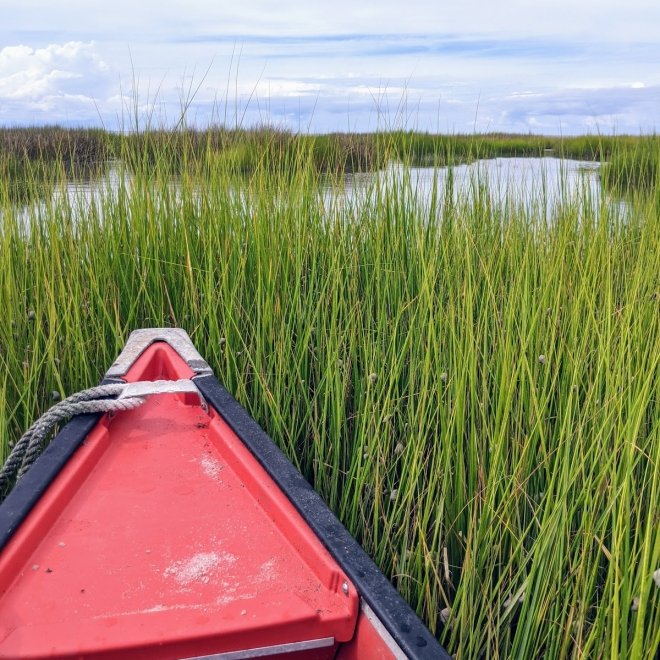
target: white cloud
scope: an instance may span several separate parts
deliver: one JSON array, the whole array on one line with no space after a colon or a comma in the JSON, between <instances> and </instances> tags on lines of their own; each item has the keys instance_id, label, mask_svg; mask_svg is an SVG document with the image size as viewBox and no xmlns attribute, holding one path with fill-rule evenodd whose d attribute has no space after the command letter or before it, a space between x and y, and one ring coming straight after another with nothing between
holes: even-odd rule
<instances>
[{"instance_id":1,"label":"white cloud","mask_svg":"<svg viewBox=\"0 0 660 660\"><path fill-rule=\"evenodd\" d=\"M563 89L531 96L513 95L508 99L499 99L498 103L501 109L500 121L509 125L520 132L528 125L530 129L550 132L561 128L571 133L598 130L603 132L636 133L653 128L648 123L648 118L654 116L655 109L660 105L660 86L638 86L632 85L593 89Z\"/></svg>"},{"instance_id":2,"label":"white cloud","mask_svg":"<svg viewBox=\"0 0 660 660\"><path fill-rule=\"evenodd\" d=\"M111 3L76 0L54 3L49 0L23 0L2 14L3 31L10 33L44 31L94 35L103 40L130 43L198 34L202 31L240 37L244 35L313 35L354 33L391 34L446 33L504 37L534 37L552 35L578 36L587 41L602 40L617 42L657 40L660 6L656 0L586 0L507 0L503 2L488 0L463 0L459 2L440 2L436 0L408 0L404 5L398 0L335 0L331 3L310 2L306 0L245 0L231 3L214 0L173 0L169 2L150 0L115 0Z\"/></svg>"},{"instance_id":3,"label":"white cloud","mask_svg":"<svg viewBox=\"0 0 660 660\"><path fill-rule=\"evenodd\" d=\"M47 114L58 120L64 117L75 117L94 108L95 99L104 97L108 88L110 69L97 53L93 43L69 42L62 44L51 44L42 48L33 48L25 45L7 46L0 51L0 119L11 123L20 122L20 112L17 117L11 112L23 107L28 112L27 121L49 121Z\"/></svg>"}]
</instances>

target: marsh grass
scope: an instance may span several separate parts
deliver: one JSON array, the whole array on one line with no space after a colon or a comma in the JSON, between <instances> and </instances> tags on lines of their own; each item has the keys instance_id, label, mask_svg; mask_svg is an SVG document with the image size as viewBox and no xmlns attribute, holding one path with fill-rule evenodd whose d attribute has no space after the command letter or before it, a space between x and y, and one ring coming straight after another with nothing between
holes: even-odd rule
<instances>
[{"instance_id":1,"label":"marsh grass","mask_svg":"<svg viewBox=\"0 0 660 660\"><path fill-rule=\"evenodd\" d=\"M3 188L2 197L12 203L23 204L50 196L59 180L66 179L83 180L98 176L104 171L111 152L111 135L99 129L72 130L54 126L26 128L0 128L0 184Z\"/></svg>"},{"instance_id":2,"label":"marsh grass","mask_svg":"<svg viewBox=\"0 0 660 660\"><path fill-rule=\"evenodd\" d=\"M49 196L60 178L86 180L107 173L109 165L120 159L130 171L159 169L164 175L196 174L198 168L217 168L249 176L266 164L273 172L290 173L292 165L301 165L320 174L335 175L384 169L393 160L414 167L453 165L498 157L537 157L545 155L608 163L603 172L603 183L618 194L629 192L633 188L648 189L656 185L658 148L656 136L603 136L557 137L492 133L480 135L441 135L409 131L394 131L377 134L350 134L304 135L266 126L248 129L212 126L205 130L182 127L176 130L155 128L148 123L142 128L136 121L133 129L121 134L97 129L67 129L56 126L25 128L0 128L0 180L5 188L5 196L14 202L23 203Z\"/></svg>"},{"instance_id":3,"label":"marsh grass","mask_svg":"<svg viewBox=\"0 0 660 660\"><path fill-rule=\"evenodd\" d=\"M578 160L601 162L609 159L612 153L622 149L631 150L642 144L642 149L651 139L647 137L590 135L570 137L497 133L448 135L424 133L413 131L399 131L376 136L376 140L381 148L386 147L393 157L413 166L441 166L472 162L476 160L500 157L540 157L547 155Z\"/></svg>"},{"instance_id":4,"label":"marsh grass","mask_svg":"<svg viewBox=\"0 0 660 660\"><path fill-rule=\"evenodd\" d=\"M603 167L602 179L605 186L610 190L620 195L629 197L641 194L646 196L657 194L660 189L660 138L656 136L651 136L644 139L620 146L613 151L608 163Z\"/></svg>"},{"instance_id":5,"label":"marsh grass","mask_svg":"<svg viewBox=\"0 0 660 660\"><path fill-rule=\"evenodd\" d=\"M318 154L302 139L292 146L273 137L271 151L233 144L236 154L180 143L176 157L191 163L172 186L172 149L154 142L119 160L121 185L92 206L62 194L19 214L5 186L1 189L0 284L0 449L3 453L50 403L51 391L68 394L98 382L135 327L173 325L185 327L220 379L286 452L452 653L459 657L651 657L660 642L660 594L652 575L660 566L660 278L660 220L653 200L636 198L629 214L601 199L598 213L578 198L563 200L548 218L543 200L499 203L477 181L472 196L456 201L434 189L429 203L421 203L408 175L385 184L375 177L371 194L342 203L324 203L319 191Z\"/></svg>"}]
</instances>

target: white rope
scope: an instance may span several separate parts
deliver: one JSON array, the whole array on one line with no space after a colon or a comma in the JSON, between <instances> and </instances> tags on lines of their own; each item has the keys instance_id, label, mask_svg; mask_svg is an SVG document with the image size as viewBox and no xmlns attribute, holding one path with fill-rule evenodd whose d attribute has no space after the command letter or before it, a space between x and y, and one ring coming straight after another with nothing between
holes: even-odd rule
<instances>
[{"instance_id":1,"label":"white rope","mask_svg":"<svg viewBox=\"0 0 660 660\"><path fill-rule=\"evenodd\" d=\"M94 387L74 394L53 406L37 420L16 444L0 470L0 503L4 498L3 493L8 490L12 483L19 480L26 473L45 447L45 439L57 423L79 414L131 410L143 404L146 399L142 397L133 397L120 399L110 398L119 396L126 386L125 382Z\"/></svg>"}]
</instances>

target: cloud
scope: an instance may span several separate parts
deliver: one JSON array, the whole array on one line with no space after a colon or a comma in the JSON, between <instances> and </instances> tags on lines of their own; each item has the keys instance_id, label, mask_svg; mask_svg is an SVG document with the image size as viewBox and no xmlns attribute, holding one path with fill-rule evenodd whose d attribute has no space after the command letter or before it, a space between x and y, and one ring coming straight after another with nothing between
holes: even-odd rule
<instances>
[{"instance_id":1,"label":"cloud","mask_svg":"<svg viewBox=\"0 0 660 660\"><path fill-rule=\"evenodd\" d=\"M429 31L441 34L472 35L487 39L525 39L562 37L588 43L595 41L616 44L657 41L660 7L657 0L587 0L508 0L505 4L489 0L463 0L459 2L439 2L435 0L408 0L403 6L400 0L334 0L331 4L310 2L306 0L251 0L231 3L214 0L177 0L168 3L152 0L114 0L110 3L94 3L94 11L90 11L90 3L80 0L56 3L46 0L22 0L3 13L0 43L33 43L29 39L43 40L47 34L67 35L85 39L135 45L139 43L172 42L181 37L198 35L201 31L233 39L238 35L280 36L339 35L359 32L376 36L394 33L408 35Z\"/></svg>"},{"instance_id":2,"label":"cloud","mask_svg":"<svg viewBox=\"0 0 660 660\"><path fill-rule=\"evenodd\" d=\"M233 48L238 45L251 57L267 55L272 58L344 57L348 56L367 57L396 56L426 56L449 55L480 58L553 58L574 57L583 53L588 49L581 41L565 39L561 37L547 38L519 38L515 39L487 38L476 36L459 36L450 33L388 34L346 33L311 35L275 35L231 34L202 32L198 34L186 34L173 38L174 42L184 44L213 44Z\"/></svg>"},{"instance_id":3,"label":"cloud","mask_svg":"<svg viewBox=\"0 0 660 660\"><path fill-rule=\"evenodd\" d=\"M4 47L0 52L0 120L10 123L31 123L57 120L68 117L89 116L96 99L105 99L111 80L111 69L97 54L94 42L87 43L71 41L63 44L52 44L42 48L34 48L22 45Z\"/></svg>"},{"instance_id":4,"label":"cloud","mask_svg":"<svg viewBox=\"0 0 660 660\"><path fill-rule=\"evenodd\" d=\"M289 128L315 131L412 129L463 133L496 131L555 134L606 133L636 133L655 129L649 122L660 102L660 85L639 86L635 80L624 86L544 90L534 89L504 93L495 92L479 97L467 90L446 88L442 94L430 95L428 87L397 84L380 87L372 81L356 79L349 86L343 80L331 80L302 83L270 86L270 95L265 94L265 85L259 85L253 96L243 95L239 100L240 115L246 123L270 123Z\"/></svg>"},{"instance_id":5,"label":"cloud","mask_svg":"<svg viewBox=\"0 0 660 660\"><path fill-rule=\"evenodd\" d=\"M654 110L660 103L660 85L645 86L632 81L629 85L590 89L564 89L546 93L519 93L498 101L503 109L498 121L514 127L518 130L543 130L552 127L556 130L562 126L572 132L600 130L634 133L651 128L648 124L649 117L653 117Z\"/></svg>"}]
</instances>

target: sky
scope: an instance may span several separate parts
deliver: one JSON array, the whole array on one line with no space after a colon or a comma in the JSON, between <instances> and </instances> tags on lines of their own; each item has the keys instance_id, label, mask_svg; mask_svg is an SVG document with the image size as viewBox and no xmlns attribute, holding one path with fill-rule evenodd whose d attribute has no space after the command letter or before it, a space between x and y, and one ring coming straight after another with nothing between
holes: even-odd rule
<instances>
[{"instance_id":1,"label":"sky","mask_svg":"<svg viewBox=\"0 0 660 660\"><path fill-rule=\"evenodd\" d=\"M62 0L56 3L39 0L0 0L0 126L54 124L69 126L102 126L111 130L182 125L273 126L299 132L369 131L401 129L448 133L494 132L540 133L549 135L647 133L660 130L660 2L656 0L463 0L417 0L381 1L334 0L317 4L310 0L195 0L160 2L149 0Z\"/></svg>"}]
</instances>

